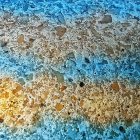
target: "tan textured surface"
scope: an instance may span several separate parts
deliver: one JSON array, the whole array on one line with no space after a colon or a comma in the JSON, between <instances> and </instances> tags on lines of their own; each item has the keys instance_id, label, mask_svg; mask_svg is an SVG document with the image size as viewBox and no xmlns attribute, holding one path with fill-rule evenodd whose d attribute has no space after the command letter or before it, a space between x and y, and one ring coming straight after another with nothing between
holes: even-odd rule
<instances>
[{"instance_id":1,"label":"tan textured surface","mask_svg":"<svg viewBox=\"0 0 140 140\"><path fill-rule=\"evenodd\" d=\"M135 51L138 51L136 45L139 39L140 27L139 21L135 20L131 20L125 21L120 24L119 22L113 22L109 24L99 24L100 16L92 17L89 19L78 19L72 24L73 26L68 25L64 26L60 26L46 22L42 21L39 17L31 17L27 23L22 24L19 22L17 22L17 18L11 15L12 14L7 14L7 21L4 17L0 17L1 25L1 36L0 41L5 41L12 54L16 56L17 55L25 56L29 54L29 52L34 54L37 58L44 59L44 61L46 56L52 65L62 63L72 52L75 56L75 52L87 54L89 56L95 54L99 54L106 53L107 56L113 59L126 54L127 52L132 51L135 53ZM17 17L21 20L22 20L22 17ZM20 43L20 48L19 46Z\"/></svg>"},{"instance_id":2,"label":"tan textured surface","mask_svg":"<svg viewBox=\"0 0 140 140\"><path fill-rule=\"evenodd\" d=\"M44 116L43 114L48 114L52 115L56 118L66 119L75 117L79 114L88 118L92 123L97 124L104 125L112 122L121 121L129 122L133 123L135 121L140 121L140 89L136 89L126 88L120 86L119 90L115 88L115 90L111 88L112 83L109 85L102 85L102 87L92 84L86 84L83 88L79 87L79 85L75 86L67 86L67 88L63 89L63 85L57 82L56 78L50 78L50 79L46 76L39 76L39 78L32 84L32 88L27 87L23 87L19 84L13 81L9 78L1 79L0 90L1 90L0 99L1 104L0 105L0 122L12 127L23 126L31 125L36 123L39 119Z\"/></svg>"}]
</instances>

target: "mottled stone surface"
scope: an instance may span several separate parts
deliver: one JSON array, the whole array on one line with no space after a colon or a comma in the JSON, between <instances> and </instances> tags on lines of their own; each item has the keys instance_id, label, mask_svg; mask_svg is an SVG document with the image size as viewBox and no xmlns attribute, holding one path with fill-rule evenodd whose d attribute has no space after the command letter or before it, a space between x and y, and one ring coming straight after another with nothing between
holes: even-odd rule
<instances>
[{"instance_id":1,"label":"mottled stone surface","mask_svg":"<svg viewBox=\"0 0 140 140\"><path fill-rule=\"evenodd\" d=\"M21 140L58 140L67 139L76 140L117 139L123 140L127 139L131 139L139 140L140 136L140 59L140 9L140 5L139 1L129 0L127 2L120 0L93 1L89 0L65 0L58 1L46 0L14 1L13 0L5 1L1 0L0 3L0 139Z\"/></svg>"}]
</instances>

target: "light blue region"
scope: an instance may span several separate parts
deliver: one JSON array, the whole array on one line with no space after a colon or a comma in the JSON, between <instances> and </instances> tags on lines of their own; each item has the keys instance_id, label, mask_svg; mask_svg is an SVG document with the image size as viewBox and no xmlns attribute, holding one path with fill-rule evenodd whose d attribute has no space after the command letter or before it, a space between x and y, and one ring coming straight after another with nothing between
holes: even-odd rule
<instances>
[{"instance_id":1,"label":"light blue region","mask_svg":"<svg viewBox=\"0 0 140 140\"><path fill-rule=\"evenodd\" d=\"M100 11L109 13L119 20L130 18L134 18L139 19L140 17L140 1L138 0L90 0L1 0L0 3L0 9L1 13L4 10L8 10L15 14L28 14L30 15L37 14L41 16L41 18L45 18L56 22L62 24L64 24L66 20L70 19L74 19L80 17L85 17L93 14Z\"/></svg>"},{"instance_id":2,"label":"light blue region","mask_svg":"<svg viewBox=\"0 0 140 140\"><path fill-rule=\"evenodd\" d=\"M113 60L104 55L104 57L96 55L89 58L85 58L85 56L81 55L79 55L75 58L66 60L66 62L62 65L58 66L54 66L54 69L59 72L64 74L64 78L67 82L69 78L70 79L73 79L73 83L74 81L75 83L80 80L84 80L84 78L87 78L94 82L102 82L118 80L120 81L127 80L131 83L129 84L140 84L140 55L139 53L135 53L135 55L130 55L130 54L120 58L117 60Z\"/></svg>"},{"instance_id":3,"label":"light blue region","mask_svg":"<svg viewBox=\"0 0 140 140\"><path fill-rule=\"evenodd\" d=\"M8 53L10 52L5 52L1 47L0 50L0 74L6 76L10 76L14 78L24 78L26 81L26 79L30 73L34 74L38 72L38 71L41 72L42 67L41 63L36 60L33 56L28 56L24 58L19 56L15 56L11 54Z\"/></svg>"},{"instance_id":4,"label":"light blue region","mask_svg":"<svg viewBox=\"0 0 140 140\"><path fill-rule=\"evenodd\" d=\"M133 86L133 84L138 85L140 84L140 53L128 54L125 56L120 57L118 60L113 60L107 56L96 55L92 56L89 58L79 54L73 58L68 58L62 63L57 65L53 65L48 63L44 63L44 61L34 57L33 55L29 55L25 57L20 57L12 56L12 54L6 53L1 47L0 52L0 70L1 74L10 75L14 77L20 78L22 77L26 79L31 73L35 74L44 72L53 73L52 69L53 70L63 74L64 78L64 80L68 82L70 81L76 83L79 81L84 81L84 79L88 79L94 83L98 82L98 83L114 81L117 80L121 81L128 80ZM46 58L47 60L47 55Z\"/></svg>"},{"instance_id":5,"label":"light blue region","mask_svg":"<svg viewBox=\"0 0 140 140\"><path fill-rule=\"evenodd\" d=\"M9 128L2 129L0 133L0 140L46 140L139 140L140 138L140 123L135 123L130 126L123 125L120 123L110 125L104 128L99 128L101 127L91 125L88 121L83 118L79 119L72 120L68 122L62 122L58 120L57 121L49 117L43 121L41 121L30 133L29 131L25 129L23 132L19 133L10 133L8 129ZM120 126L122 126L124 130L122 131L120 130Z\"/></svg>"}]
</instances>

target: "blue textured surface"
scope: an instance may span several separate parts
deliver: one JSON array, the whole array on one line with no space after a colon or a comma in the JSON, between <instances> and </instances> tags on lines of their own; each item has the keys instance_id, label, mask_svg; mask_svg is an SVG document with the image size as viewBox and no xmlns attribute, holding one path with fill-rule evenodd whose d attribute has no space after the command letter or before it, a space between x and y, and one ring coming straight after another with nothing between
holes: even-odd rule
<instances>
[{"instance_id":1,"label":"blue textured surface","mask_svg":"<svg viewBox=\"0 0 140 140\"><path fill-rule=\"evenodd\" d=\"M18 58L18 60L11 55L6 53L6 54L1 51L0 56L0 70L4 72L5 71L8 75L8 73L12 75L16 74L18 78L19 77L24 77L26 80L26 76L31 73L37 73L42 71L46 71L50 72L52 68L53 69L58 72L63 73L64 77L64 79L68 81L69 78L75 80L72 82L76 82L84 77L90 79L91 81L98 82L108 81L117 80L121 80L126 79L132 84L140 85L140 63L139 61L140 59L140 54L138 53L132 56L132 57L129 55L121 58L116 62L107 57L101 57L96 55L89 58L89 63L85 62L85 57L81 55L77 56L75 60L71 59L65 60L65 62L61 64L53 66L51 64L47 64L42 62L38 62L37 59L30 55L25 58Z\"/></svg>"},{"instance_id":2,"label":"blue textured surface","mask_svg":"<svg viewBox=\"0 0 140 140\"><path fill-rule=\"evenodd\" d=\"M52 19L50 20L56 21L59 23L64 23L66 19L73 18L84 16L88 16L99 11L108 12L114 15L118 20L130 18L140 18L140 4L139 0L92 0L60 0L62 1L56 0L9 0L1 0L0 4L0 6L1 4L0 11L7 10L8 10L14 13L15 14L29 14L31 15L36 14L43 15L42 19L43 18Z\"/></svg>"},{"instance_id":3,"label":"blue textured surface","mask_svg":"<svg viewBox=\"0 0 140 140\"><path fill-rule=\"evenodd\" d=\"M61 139L70 140L99 140L97 139L106 140L127 140L125 139L132 140L139 140L140 138L140 124L133 124L133 125L129 127L123 126L125 128L125 132L121 132L118 128L122 125L120 124L113 124L105 129L103 128L98 128L93 126L89 124L89 122L84 119L77 120L73 120L65 124L59 121L57 121L57 122L50 118L51 119L48 118L47 120L42 123L39 124L35 129L30 132L29 131L25 129L21 134L16 133L13 135L11 135L11 133L7 128L3 129L0 133L0 140L44 140L63 140Z\"/></svg>"}]
</instances>

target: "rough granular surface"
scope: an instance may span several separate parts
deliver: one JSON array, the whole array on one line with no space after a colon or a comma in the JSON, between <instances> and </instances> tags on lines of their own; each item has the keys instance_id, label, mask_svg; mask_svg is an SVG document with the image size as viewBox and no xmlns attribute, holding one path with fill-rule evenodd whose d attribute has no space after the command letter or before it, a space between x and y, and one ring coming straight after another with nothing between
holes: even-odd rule
<instances>
[{"instance_id":1,"label":"rough granular surface","mask_svg":"<svg viewBox=\"0 0 140 140\"><path fill-rule=\"evenodd\" d=\"M140 4L139 0L82 0L6 0L1 0L0 3L0 140L106 140L140 140Z\"/></svg>"}]
</instances>

